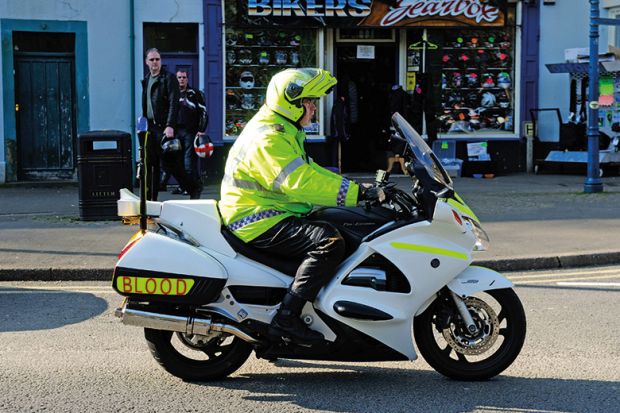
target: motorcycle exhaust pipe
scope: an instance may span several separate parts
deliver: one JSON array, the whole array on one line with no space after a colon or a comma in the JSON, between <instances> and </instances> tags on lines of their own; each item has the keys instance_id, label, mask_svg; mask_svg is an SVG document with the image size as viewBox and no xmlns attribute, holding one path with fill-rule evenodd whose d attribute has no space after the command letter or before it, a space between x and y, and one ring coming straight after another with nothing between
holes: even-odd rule
<instances>
[{"instance_id":1,"label":"motorcycle exhaust pipe","mask_svg":"<svg viewBox=\"0 0 620 413\"><path fill-rule=\"evenodd\" d=\"M219 332L231 334L251 344L260 344L260 341L232 325L220 323L213 323L211 319L205 318L184 317L138 310L124 307L115 309L115 316L121 319L121 322L126 325L142 327L157 330L162 330L178 332L187 334L206 335L212 332Z\"/></svg>"}]
</instances>

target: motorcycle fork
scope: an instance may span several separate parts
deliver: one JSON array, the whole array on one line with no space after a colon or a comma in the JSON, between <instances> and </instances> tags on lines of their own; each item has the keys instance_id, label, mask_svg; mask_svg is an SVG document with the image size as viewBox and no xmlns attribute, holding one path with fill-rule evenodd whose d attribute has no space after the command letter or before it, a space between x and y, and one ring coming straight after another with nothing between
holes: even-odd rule
<instances>
[{"instance_id":1,"label":"motorcycle fork","mask_svg":"<svg viewBox=\"0 0 620 413\"><path fill-rule=\"evenodd\" d=\"M459 314L468 332L472 334L476 334L478 329L463 299L459 296L447 288L444 288L438 295L438 299L437 303L441 303L442 308L438 313L438 318L435 324L436 328L440 332L447 327L455 311Z\"/></svg>"},{"instance_id":2,"label":"motorcycle fork","mask_svg":"<svg viewBox=\"0 0 620 413\"><path fill-rule=\"evenodd\" d=\"M463 299L458 295L452 291L449 292L463 321L467 329L470 334L478 334L478 329Z\"/></svg>"}]
</instances>

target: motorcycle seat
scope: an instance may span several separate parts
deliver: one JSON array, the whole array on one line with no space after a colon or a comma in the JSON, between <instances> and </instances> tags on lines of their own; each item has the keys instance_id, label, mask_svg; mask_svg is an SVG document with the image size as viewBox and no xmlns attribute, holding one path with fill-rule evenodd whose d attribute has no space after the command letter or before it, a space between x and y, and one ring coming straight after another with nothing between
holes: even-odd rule
<instances>
[{"instance_id":1,"label":"motorcycle seat","mask_svg":"<svg viewBox=\"0 0 620 413\"><path fill-rule=\"evenodd\" d=\"M229 244L236 252L245 257L274 269L286 275L293 277L295 276L296 272L302 261L302 257L294 257L278 256L266 253L241 240L223 225L221 231L223 236Z\"/></svg>"}]
</instances>

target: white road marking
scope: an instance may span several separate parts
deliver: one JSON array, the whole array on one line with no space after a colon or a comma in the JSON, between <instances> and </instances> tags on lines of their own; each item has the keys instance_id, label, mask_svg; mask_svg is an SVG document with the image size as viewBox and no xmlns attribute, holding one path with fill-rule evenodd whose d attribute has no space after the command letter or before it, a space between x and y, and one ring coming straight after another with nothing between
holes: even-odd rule
<instances>
[{"instance_id":1,"label":"white road marking","mask_svg":"<svg viewBox=\"0 0 620 413\"><path fill-rule=\"evenodd\" d=\"M523 279L518 281L512 280L515 285L522 285L533 284L558 282L567 281L585 281L599 279L610 279L619 278L620 274L614 274L616 275L600 276L576 277L563 278L557 279L552 278L548 279L536 280L528 281L527 279Z\"/></svg>"},{"instance_id":2,"label":"white road marking","mask_svg":"<svg viewBox=\"0 0 620 413\"><path fill-rule=\"evenodd\" d=\"M582 275L595 274L616 274L620 277L620 268L613 268L609 269L592 269L584 271L584 270L563 271L559 270L555 272L544 273L526 274L514 275L507 277L512 280L521 279L530 279L552 277L565 277Z\"/></svg>"},{"instance_id":3,"label":"white road marking","mask_svg":"<svg viewBox=\"0 0 620 413\"><path fill-rule=\"evenodd\" d=\"M620 287L620 282L557 282L556 284L559 286L584 286L605 287Z\"/></svg>"}]
</instances>

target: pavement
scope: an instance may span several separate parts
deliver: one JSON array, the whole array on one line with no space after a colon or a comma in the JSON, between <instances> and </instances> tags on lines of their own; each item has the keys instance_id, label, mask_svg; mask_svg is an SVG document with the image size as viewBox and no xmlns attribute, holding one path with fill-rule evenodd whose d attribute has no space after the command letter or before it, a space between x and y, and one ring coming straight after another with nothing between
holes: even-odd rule
<instances>
[{"instance_id":1,"label":"pavement","mask_svg":"<svg viewBox=\"0 0 620 413\"><path fill-rule=\"evenodd\" d=\"M587 194L583 192L585 177L573 175L540 175L514 174L490 179L455 178L454 187L479 217L491 240L490 250L475 255L474 263L492 268L498 271L521 271L620 264L620 176L602 178L604 189L603 193ZM119 252L137 230L137 226L127 226L118 221L80 221L79 216L79 196L77 184L33 183L0 185L0 281L29 280L109 280ZM205 187L201 198L218 198L219 185L212 184ZM410 180L403 176L392 177L400 187L408 188ZM160 200L188 198L183 196L160 192ZM372 180L369 175L346 174L351 178L364 182Z\"/></svg>"}]
</instances>

